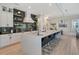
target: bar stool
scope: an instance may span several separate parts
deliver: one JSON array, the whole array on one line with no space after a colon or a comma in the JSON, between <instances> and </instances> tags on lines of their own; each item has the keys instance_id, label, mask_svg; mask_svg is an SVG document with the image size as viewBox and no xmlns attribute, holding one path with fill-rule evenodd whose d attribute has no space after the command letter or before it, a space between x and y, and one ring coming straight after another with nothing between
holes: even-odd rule
<instances>
[{"instance_id":1,"label":"bar stool","mask_svg":"<svg viewBox=\"0 0 79 59\"><path fill-rule=\"evenodd\" d=\"M52 53L50 52L54 50L53 49L55 46L54 40L54 36L51 36L48 41L50 41L44 46L43 50L44 52L42 53L46 54L45 53L49 54ZM52 41L53 41L53 42L52 43ZM52 46L51 47L51 45L52 45Z\"/></svg>"},{"instance_id":2,"label":"bar stool","mask_svg":"<svg viewBox=\"0 0 79 59\"><path fill-rule=\"evenodd\" d=\"M49 41L50 47L52 50L55 48L56 44L56 41L55 36L52 36L51 39L50 43ZM52 48L53 48L53 49L52 49Z\"/></svg>"},{"instance_id":3,"label":"bar stool","mask_svg":"<svg viewBox=\"0 0 79 59\"><path fill-rule=\"evenodd\" d=\"M43 42L42 51L43 53L41 54L50 54L49 51L48 47L49 45L49 38L45 38Z\"/></svg>"},{"instance_id":4,"label":"bar stool","mask_svg":"<svg viewBox=\"0 0 79 59\"><path fill-rule=\"evenodd\" d=\"M49 43L45 44L42 48L42 54L47 54L45 55L50 54Z\"/></svg>"},{"instance_id":5,"label":"bar stool","mask_svg":"<svg viewBox=\"0 0 79 59\"><path fill-rule=\"evenodd\" d=\"M59 41L58 33L54 33L56 34L53 34L51 38L50 45L51 48L55 48Z\"/></svg>"},{"instance_id":6,"label":"bar stool","mask_svg":"<svg viewBox=\"0 0 79 59\"><path fill-rule=\"evenodd\" d=\"M56 46L59 42L60 38L60 32L56 32L58 33L55 33L50 36L49 37L46 41L44 46L43 47L42 51L44 55L45 54L50 54L51 52L52 51L53 51Z\"/></svg>"}]
</instances>

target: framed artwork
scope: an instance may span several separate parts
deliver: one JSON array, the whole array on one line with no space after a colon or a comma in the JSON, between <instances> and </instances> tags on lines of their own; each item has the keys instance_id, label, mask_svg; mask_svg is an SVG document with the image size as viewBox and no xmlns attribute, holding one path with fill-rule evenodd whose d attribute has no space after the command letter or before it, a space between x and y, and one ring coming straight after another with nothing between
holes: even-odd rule
<instances>
[{"instance_id":1,"label":"framed artwork","mask_svg":"<svg viewBox=\"0 0 79 59\"><path fill-rule=\"evenodd\" d=\"M67 27L67 23L66 25L63 20L60 20L59 25L59 27Z\"/></svg>"},{"instance_id":2,"label":"framed artwork","mask_svg":"<svg viewBox=\"0 0 79 59\"><path fill-rule=\"evenodd\" d=\"M67 24L59 24L59 27L67 27Z\"/></svg>"}]
</instances>

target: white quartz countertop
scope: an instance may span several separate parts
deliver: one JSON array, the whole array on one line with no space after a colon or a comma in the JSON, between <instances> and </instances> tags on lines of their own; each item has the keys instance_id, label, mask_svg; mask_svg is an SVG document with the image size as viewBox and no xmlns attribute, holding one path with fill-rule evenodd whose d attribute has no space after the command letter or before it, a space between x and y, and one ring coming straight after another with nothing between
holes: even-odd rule
<instances>
[{"instance_id":1,"label":"white quartz countertop","mask_svg":"<svg viewBox=\"0 0 79 59\"><path fill-rule=\"evenodd\" d=\"M56 31L52 30L54 31L49 31L41 33L41 34L43 34L38 36L44 37L57 32L59 31Z\"/></svg>"},{"instance_id":2,"label":"white quartz countertop","mask_svg":"<svg viewBox=\"0 0 79 59\"><path fill-rule=\"evenodd\" d=\"M54 31L56 30L49 30L51 31L41 32L40 32L38 36L37 33L39 32L35 31L32 31L23 33L23 36L28 37L26 36L31 37L45 37L49 35L57 32L61 30Z\"/></svg>"}]
</instances>

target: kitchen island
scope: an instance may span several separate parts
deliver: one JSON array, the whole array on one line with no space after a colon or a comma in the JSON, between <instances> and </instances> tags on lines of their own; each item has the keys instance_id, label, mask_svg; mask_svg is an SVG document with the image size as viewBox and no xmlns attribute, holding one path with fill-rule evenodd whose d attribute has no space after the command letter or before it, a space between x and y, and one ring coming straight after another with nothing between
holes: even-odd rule
<instances>
[{"instance_id":1,"label":"kitchen island","mask_svg":"<svg viewBox=\"0 0 79 59\"><path fill-rule=\"evenodd\" d=\"M38 35L37 36L37 31L33 31L24 33L23 34L21 38L21 44L23 49L23 53L27 55L42 55L42 47L50 41L50 37L53 36L54 38L58 36L60 39L61 37L61 31L57 30L59 31L49 31L43 32ZM49 39L44 39L47 37Z\"/></svg>"}]
</instances>

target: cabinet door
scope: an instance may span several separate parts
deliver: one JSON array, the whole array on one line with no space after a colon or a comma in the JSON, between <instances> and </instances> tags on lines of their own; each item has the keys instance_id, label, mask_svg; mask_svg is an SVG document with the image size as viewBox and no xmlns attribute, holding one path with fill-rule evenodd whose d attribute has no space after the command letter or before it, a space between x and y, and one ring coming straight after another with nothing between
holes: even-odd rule
<instances>
[{"instance_id":1,"label":"cabinet door","mask_svg":"<svg viewBox=\"0 0 79 59\"><path fill-rule=\"evenodd\" d=\"M0 28L1 26L1 5L0 7Z\"/></svg>"},{"instance_id":2,"label":"cabinet door","mask_svg":"<svg viewBox=\"0 0 79 59\"><path fill-rule=\"evenodd\" d=\"M1 22L0 27L13 27L13 12L11 12L1 11L0 22Z\"/></svg>"},{"instance_id":3,"label":"cabinet door","mask_svg":"<svg viewBox=\"0 0 79 59\"><path fill-rule=\"evenodd\" d=\"M1 14L1 27L7 27L8 23L7 25L7 13L2 11Z\"/></svg>"},{"instance_id":4,"label":"cabinet door","mask_svg":"<svg viewBox=\"0 0 79 59\"><path fill-rule=\"evenodd\" d=\"M8 45L9 45L9 36L7 35L0 35L0 48L4 47Z\"/></svg>"},{"instance_id":5,"label":"cabinet door","mask_svg":"<svg viewBox=\"0 0 79 59\"><path fill-rule=\"evenodd\" d=\"M7 21L8 27L13 27L13 13L11 12L7 12Z\"/></svg>"}]
</instances>

